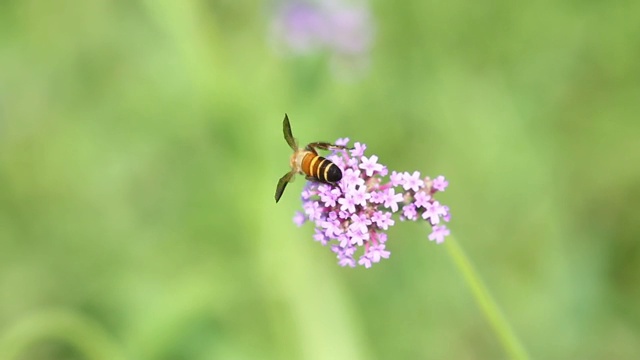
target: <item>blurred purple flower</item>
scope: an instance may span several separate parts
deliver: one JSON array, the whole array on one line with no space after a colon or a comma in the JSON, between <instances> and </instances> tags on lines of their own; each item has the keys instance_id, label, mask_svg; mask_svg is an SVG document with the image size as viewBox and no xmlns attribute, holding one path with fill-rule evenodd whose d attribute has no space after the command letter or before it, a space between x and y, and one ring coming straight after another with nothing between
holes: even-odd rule
<instances>
[{"instance_id":1,"label":"blurred purple flower","mask_svg":"<svg viewBox=\"0 0 640 360\"><path fill-rule=\"evenodd\" d=\"M318 49L325 45L329 36L329 24L326 18L326 15L317 5L300 1L294 1L285 4L280 10L275 19L273 26L278 38L295 53L304 54Z\"/></svg>"},{"instance_id":2,"label":"blurred purple flower","mask_svg":"<svg viewBox=\"0 0 640 360\"><path fill-rule=\"evenodd\" d=\"M332 62L336 63L359 64L366 61L373 42L374 32L370 9L365 1L358 2L339 0L319 0L315 1L293 0L288 0L278 8L272 22L272 34L277 46L295 55L306 55L311 53L326 52L330 54Z\"/></svg>"},{"instance_id":3,"label":"blurred purple flower","mask_svg":"<svg viewBox=\"0 0 640 360\"><path fill-rule=\"evenodd\" d=\"M444 224L450 220L449 208L433 198L436 193L444 191L448 183L442 175L433 180L428 177L421 178L418 171L411 173L393 171L387 180L388 171L385 165L379 164L377 155L365 156L366 144L356 143L353 149L333 152L328 158L336 164L342 165L343 177L336 187L311 181L307 182L302 193L302 198L304 213L298 211L294 217L294 222L299 225L307 220L315 223L315 232L314 239L324 245L329 245L337 257L339 265L353 267L361 265L367 268L391 255L386 248L387 236L385 232L397 223L392 218L393 214L398 214L401 220L424 221L432 228L428 239L441 244L450 232ZM341 139L336 142L345 147L348 143L349 139ZM356 252L362 248L362 254L356 259Z\"/></svg>"}]
</instances>

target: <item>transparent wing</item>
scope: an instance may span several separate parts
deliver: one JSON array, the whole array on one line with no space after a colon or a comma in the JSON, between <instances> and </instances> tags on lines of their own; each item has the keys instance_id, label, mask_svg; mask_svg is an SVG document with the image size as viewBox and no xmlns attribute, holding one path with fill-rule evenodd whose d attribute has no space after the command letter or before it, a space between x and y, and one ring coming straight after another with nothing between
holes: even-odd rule
<instances>
[{"instance_id":1,"label":"transparent wing","mask_svg":"<svg viewBox=\"0 0 640 360\"><path fill-rule=\"evenodd\" d=\"M336 145L330 143L324 142L315 142L308 144L306 147L307 150L311 150L317 148L325 150L351 150L354 148L349 148L344 146Z\"/></svg>"}]
</instances>

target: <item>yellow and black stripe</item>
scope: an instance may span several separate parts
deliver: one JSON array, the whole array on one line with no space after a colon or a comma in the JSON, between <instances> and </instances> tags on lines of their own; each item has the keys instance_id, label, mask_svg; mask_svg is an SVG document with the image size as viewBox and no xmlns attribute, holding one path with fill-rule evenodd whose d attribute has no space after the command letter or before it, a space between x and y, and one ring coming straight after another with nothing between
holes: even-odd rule
<instances>
[{"instance_id":1,"label":"yellow and black stripe","mask_svg":"<svg viewBox=\"0 0 640 360\"><path fill-rule=\"evenodd\" d=\"M338 166L333 163L329 160L312 152L308 152L304 157L302 161L301 168L306 175L324 183L334 183L338 181L342 178L342 173Z\"/></svg>"}]
</instances>

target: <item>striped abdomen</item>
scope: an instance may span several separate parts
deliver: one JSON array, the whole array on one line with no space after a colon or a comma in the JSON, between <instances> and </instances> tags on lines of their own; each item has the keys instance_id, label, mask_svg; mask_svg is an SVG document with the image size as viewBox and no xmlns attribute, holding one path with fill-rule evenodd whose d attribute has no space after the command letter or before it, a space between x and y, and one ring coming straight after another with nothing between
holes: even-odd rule
<instances>
[{"instance_id":1,"label":"striped abdomen","mask_svg":"<svg viewBox=\"0 0 640 360\"><path fill-rule=\"evenodd\" d=\"M334 183L338 181L342 178L342 173L338 166L327 159L311 152L307 152L303 158L300 166L302 170L306 175L324 183Z\"/></svg>"}]
</instances>

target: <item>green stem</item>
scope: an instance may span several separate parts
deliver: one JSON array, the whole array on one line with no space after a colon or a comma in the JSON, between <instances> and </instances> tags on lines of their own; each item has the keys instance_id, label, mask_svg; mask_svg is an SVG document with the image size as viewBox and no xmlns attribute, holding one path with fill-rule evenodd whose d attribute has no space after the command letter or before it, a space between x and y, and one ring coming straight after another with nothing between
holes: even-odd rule
<instances>
[{"instance_id":1,"label":"green stem","mask_svg":"<svg viewBox=\"0 0 640 360\"><path fill-rule=\"evenodd\" d=\"M474 296L476 301L504 347L506 351L512 359L528 359L529 357L520 341L502 313L478 274L473 267L471 263L461 247L453 237L449 236L445 242L447 248L456 265L462 274L467 284L470 288Z\"/></svg>"},{"instance_id":2,"label":"green stem","mask_svg":"<svg viewBox=\"0 0 640 360\"><path fill-rule=\"evenodd\" d=\"M54 339L68 344L74 347L88 359L105 360L122 360L126 358L100 325L81 315L68 310L45 310L26 317L0 335L0 359L17 359L31 347L42 341Z\"/></svg>"}]
</instances>

